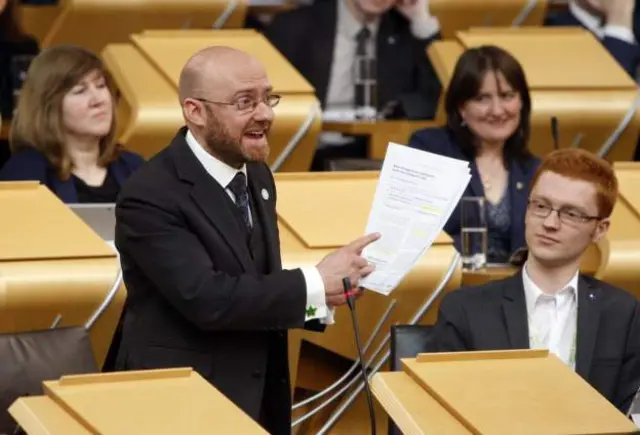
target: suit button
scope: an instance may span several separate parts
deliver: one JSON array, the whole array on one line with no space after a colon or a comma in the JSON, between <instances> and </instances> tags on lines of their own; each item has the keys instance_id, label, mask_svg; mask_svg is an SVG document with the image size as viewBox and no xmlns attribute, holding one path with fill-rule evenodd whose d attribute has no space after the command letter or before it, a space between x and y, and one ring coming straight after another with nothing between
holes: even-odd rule
<instances>
[{"instance_id":1,"label":"suit button","mask_svg":"<svg viewBox=\"0 0 640 435\"><path fill-rule=\"evenodd\" d=\"M284 338L286 338L286 333L284 332L279 332L279 337Z\"/></svg>"},{"instance_id":2,"label":"suit button","mask_svg":"<svg viewBox=\"0 0 640 435\"><path fill-rule=\"evenodd\" d=\"M252 374L253 377L256 378L261 378L262 376L262 372L259 370L255 370Z\"/></svg>"},{"instance_id":3,"label":"suit button","mask_svg":"<svg viewBox=\"0 0 640 435\"><path fill-rule=\"evenodd\" d=\"M288 380L285 378L281 378L280 381L280 383L284 385L287 384Z\"/></svg>"}]
</instances>

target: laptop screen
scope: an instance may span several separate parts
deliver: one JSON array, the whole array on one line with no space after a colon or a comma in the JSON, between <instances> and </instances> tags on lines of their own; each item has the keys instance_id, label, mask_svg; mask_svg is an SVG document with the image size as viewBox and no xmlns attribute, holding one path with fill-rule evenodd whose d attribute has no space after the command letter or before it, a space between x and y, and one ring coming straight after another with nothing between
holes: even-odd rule
<instances>
[{"instance_id":1,"label":"laptop screen","mask_svg":"<svg viewBox=\"0 0 640 435\"><path fill-rule=\"evenodd\" d=\"M115 204L109 203L79 204L68 204L69 208L75 212L84 222L106 241L111 242L114 240L115 234L115 225L116 221L115 216Z\"/></svg>"}]
</instances>

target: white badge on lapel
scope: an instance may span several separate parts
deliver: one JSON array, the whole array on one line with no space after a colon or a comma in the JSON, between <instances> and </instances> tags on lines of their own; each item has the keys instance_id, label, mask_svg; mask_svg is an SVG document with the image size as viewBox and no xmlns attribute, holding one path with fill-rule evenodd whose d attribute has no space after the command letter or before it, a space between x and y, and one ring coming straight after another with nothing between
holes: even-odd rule
<instances>
[{"instance_id":1,"label":"white badge on lapel","mask_svg":"<svg viewBox=\"0 0 640 435\"><path fill-rule=\"evenodd\" d=\"M261 194L264 200L269 200L269 193L266 189L262 189L261 192Z\"/></svg>"}]
</instances>

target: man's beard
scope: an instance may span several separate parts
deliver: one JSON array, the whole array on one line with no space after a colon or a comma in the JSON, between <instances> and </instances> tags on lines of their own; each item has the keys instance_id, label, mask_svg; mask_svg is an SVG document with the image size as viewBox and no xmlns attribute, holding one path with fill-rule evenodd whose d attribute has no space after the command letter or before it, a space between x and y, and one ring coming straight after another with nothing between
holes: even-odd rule
<instances>
[{"instance_id":1,"label":"man's beard","mask_svg":"<svg viewBox=\"0 0 640 435\"><path fill-rule=\"evenodd\" d=\"M208 118L208 122L204 132L204 137L208 150L219 159L233 167L239 168L246 163L257 162L262 162L266 160L266 157L255 157L243 151L242 146L242 136L235 138L218 118L210 109L206 109Z\"/></svg>"}]
</instances>

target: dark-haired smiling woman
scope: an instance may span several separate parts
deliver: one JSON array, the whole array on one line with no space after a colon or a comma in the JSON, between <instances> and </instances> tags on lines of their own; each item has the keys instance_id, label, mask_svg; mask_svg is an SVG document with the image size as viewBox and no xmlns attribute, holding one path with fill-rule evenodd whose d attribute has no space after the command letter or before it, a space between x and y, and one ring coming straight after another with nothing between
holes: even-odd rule
<instances>
[{"instance_id":1,"label":"dark-haired smiling woman","mask_svg":"<svg viewBox=\"0 0 640 435\"><path fill-rule=\"evenodd\" d=\"M518 61L506 51L494 46L483 46L467 50L459 59L445 96L446 126L439 128L428 128L415 132L409 143L410 147L470 162L471 180L463 196L485 197L487 201L488 245L487 260L491 263L506 263L514 251L525 246L524 231L524 216L527 204L528 186L540 161L528 150L530 127L531 100L524 71ZM461 250L461 214L459 204L452 214L444 229L454 240L457 249Z\"/></svg>"}]
</instances>

